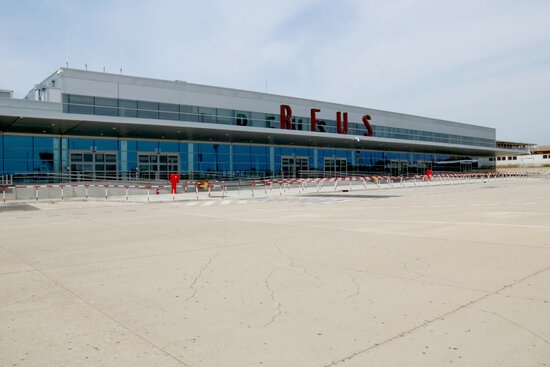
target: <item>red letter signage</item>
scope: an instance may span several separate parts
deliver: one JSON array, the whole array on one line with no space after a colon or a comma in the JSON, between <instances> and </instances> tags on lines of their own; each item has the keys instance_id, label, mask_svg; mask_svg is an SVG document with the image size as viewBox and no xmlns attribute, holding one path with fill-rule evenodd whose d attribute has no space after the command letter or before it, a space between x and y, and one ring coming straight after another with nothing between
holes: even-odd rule
<instances>
[{"instance_id":1,"label":"red letter signage","mask_svg":"<svg viewBox=\"0 0 550 367\"><path fill-rule=\"evenodd\" d=\"M348 130L348 113L346 112L343 113L343 125L342 123L341 112L337 112L337 124L336 122L337 132L340 134L347 134Z\"/></svg>"},{"instance_id":2,"label":"red letter signage","mask_svg":"<svg viewBox=\"0 0 550 367\"><path fill-rule=\"evenodd\" d=\"M321 111L319 110L321 109L311 109L311 131L317 131L316 124L320 122L320 121L316 119L316 113Z\"/></svg>"},{"instance_id":3,"label":"red letter signage","mask_svg":"<svg viewBox=\"0 0 550 367\"><path fill-rule=\"evenodd\" d=\"M286 105L280 105L280 120L281 124L280 128L283 129L292 129L291 122L292 111L290 106Z\"/></svg>"},{"instance_id":4,"label":"red letter signage","mask_svg":"<svg viewBox=\"0 0 550 367\"><path fill-rule=\"evenodd\" d=\"M371 121L371 116L369 115L364 115L362 119L364 124L367 129L367 133L364 133L364 136L373 136L373 130L369 122L370 119Z\"/></svg>"}]
</instances>

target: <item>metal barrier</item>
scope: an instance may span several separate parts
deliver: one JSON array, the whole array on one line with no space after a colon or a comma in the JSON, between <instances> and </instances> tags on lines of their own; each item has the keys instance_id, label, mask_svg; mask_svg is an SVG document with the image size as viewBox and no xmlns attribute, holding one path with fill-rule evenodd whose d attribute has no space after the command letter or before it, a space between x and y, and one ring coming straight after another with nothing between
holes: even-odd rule
<instances>
[{"instance_id":1,"label":"metal barrier","mask_svg":"<svg viewBox=\"0 0 550 367\"><path fill-rule=\"evenodd\" d=\"M343 191L352 191L355 185L367 191L369 184L379 189L386 188L423 185L427 186L460 183L469 183L483 181L510 181L528 179L550 179L550 174L516 173L490 173L447 174L404 176L359 176L320 178L269 179L231 182L218 180L208 181L201 188L201 181L185 181L175 186L181 188L183 193L178 194L172 191L172 185L141 185L119 184L73 184L0 186L2 190L2 204L7 202L7 191L13 193L14 199L18 200L17 190L29 190L34 191L33 195L27 191L27 198L36 202L46 199L64 201L67 196L67 190L71 190L71 196L87 200L91 197L90 191L95 190L95 198L102 197L106 200L113 196L123 197L129 202L130 190L136 191L141 195L146 195L147 202L151 202L151 189L156 194L171 194L173 200L192 194L194 199L199 200L200 196L199 192L203 190L207 198L212 197L212 193L220 192L222 200L226 197L228 191L237 191L237 197L241 197L241 188L250 187L250 197L254 198L263 191L264 196L272 195L274 188L280 196L292 190L299 195L307 191L318 192L326 190L335 191L339 189ZM48 190L54 188L60 189L53 196L50 190L45 198L43 188Z\"/></svg>"}]
</instances>

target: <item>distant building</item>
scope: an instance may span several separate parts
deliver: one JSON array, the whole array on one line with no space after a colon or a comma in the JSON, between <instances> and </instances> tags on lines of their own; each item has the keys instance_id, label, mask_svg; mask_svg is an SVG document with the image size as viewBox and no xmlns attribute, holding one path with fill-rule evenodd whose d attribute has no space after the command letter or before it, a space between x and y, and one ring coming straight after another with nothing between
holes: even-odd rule
<instances>
[{"instance_id":1,"label":"distant building","mask_svg":"<svg viewBox=\"0 0 550 367\"><path fill-rule=\"evenodd\" d=\"M497 168L505 168L507 167L512 168L516 167L520 168L537 167L550 167L550 145L543 146L531 146L528 154L510 155L504 155L496 157L496 162Z\"/></svg>"}]
</instances>

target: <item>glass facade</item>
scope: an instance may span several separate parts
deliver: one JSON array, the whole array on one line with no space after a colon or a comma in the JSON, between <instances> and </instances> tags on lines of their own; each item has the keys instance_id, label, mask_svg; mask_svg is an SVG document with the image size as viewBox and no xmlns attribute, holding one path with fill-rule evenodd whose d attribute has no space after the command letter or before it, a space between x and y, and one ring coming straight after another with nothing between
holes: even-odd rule
<instances>
[{"instance_id":1,"label":"glass facade","mask_svg":"<svg viewBox=\"0 0 550 367\"><path fill-rule=\"evenodd\" d=\"M145 118L233 125L269 128L280 128L279 116L265 113L226 109L152 102L87 96L69 94L63 94L63 112L68 113L89 114L113 116ZM475 137L438 133L427 131L381 126L372 124L373 135L377 137L469 145L492 147L496 146L495 140ZM310 118L296 116L291 119L292 129L310 131ZM317 124L318 131L337 134L336 120L325 120ZM363 124L350 123L348 127L348 134L361 136L368 131Z\"/></svg>"},{"instance_id":2,"label":"glass facade","mask_svg":"<svg viewBox=\"0 0 550 367\"><path fill-rule=\"evenodd\" d=\"M400 175L422 173L428 168L441 171L460 171L460 160L477 161L468 157L425 154L365 151L279 146L223 144L177 141L150 141L140 140L0 135L0 170L2 175L13 175L22 179L27 176L69 174L77 179L86 177L96 179L107 178L156 180L166 180L170 173L179 173L184 178L238 178L332 176L355 174L393 174Z\"/></svg>"}]
</instances>

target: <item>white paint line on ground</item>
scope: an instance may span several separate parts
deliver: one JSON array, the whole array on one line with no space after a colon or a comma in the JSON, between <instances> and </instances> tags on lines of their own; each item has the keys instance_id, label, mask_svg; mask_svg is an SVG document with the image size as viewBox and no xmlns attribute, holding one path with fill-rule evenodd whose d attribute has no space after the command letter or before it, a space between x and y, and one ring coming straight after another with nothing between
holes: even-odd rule
<instances>
[{"instance_id":1,"label":"white paint line on ground","mask_svg":"<svg viewBox=\"0 0 550 367\"><path fill-rule=\"evenodd\" d=\"M203 202L202 206L210 206L214 204L216 202L214 201L208 201L204 203Z\"/></svg>"},{"instance_id":2,"label":"white paint line on ground","mask_svg":"<svg viewBox=\"0 0 550 367\"><path fill-rule=\"evenodd\" d=\"M194 201L196 202L191 202L187 203L187 206L193 206L197 204L199 202Z\"/></svg>"},{"instance_id":3,"label":"white paint line on ground","mask_svg":"<svg viewBox=\"0 0 550 367\"><path fill-rule=\"evenodd\" d=\"M220 205L227 205L231 203L231 200L226 200L222 201Z\"/></svg>"},{"instance_id":4,"label":"white paint line on ground","mask_svg":"<svg viewBox=\"0 0 550 367\"><path fill-rule=\"evenodd\" d=\"M240 200L239 199L238 204L245 204L249 201L245 200Z\"/></svg>"}]
</instances>

